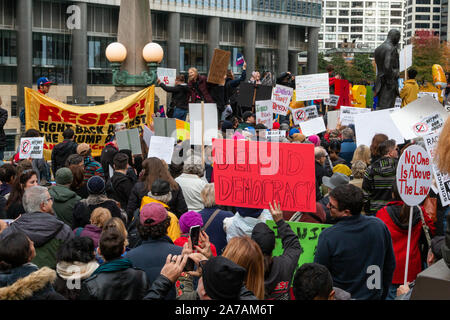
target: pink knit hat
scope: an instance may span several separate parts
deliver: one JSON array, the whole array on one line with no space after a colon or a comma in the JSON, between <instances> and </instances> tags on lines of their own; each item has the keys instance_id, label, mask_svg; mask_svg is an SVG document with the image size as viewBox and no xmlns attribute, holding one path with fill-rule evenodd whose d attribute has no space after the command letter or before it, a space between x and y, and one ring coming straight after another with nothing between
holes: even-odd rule
<instances>
[{"instance_id":1,"label":"pink knit hat","mask_svg":"<svg viewBox=\"0 0 450 320\"><path fill-rule=\"evenodd\" d=\"M320 140L319 136L315 135L312 135L308 137L308 140L313 143L316 147L320 146Z\"/></svg>"}]
</instances>

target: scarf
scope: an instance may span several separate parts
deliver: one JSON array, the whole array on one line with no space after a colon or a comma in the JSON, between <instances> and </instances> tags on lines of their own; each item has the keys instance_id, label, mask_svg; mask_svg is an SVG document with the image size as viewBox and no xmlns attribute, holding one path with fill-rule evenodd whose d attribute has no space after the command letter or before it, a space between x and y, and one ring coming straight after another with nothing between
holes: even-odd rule
<instances>
[{"instance_id":1,"label":"scarf","mask_svg":"<svg viewBox=\"0 0 450 320\"><path fill-rule=\"evenodd\" d=\"M57 264L56 269L57 272L60 277L65 280L71 279L78 278L82 280L90 277L93 272L98 268L99 264L95 260L87 263L77 262L78 261L72 262L68 262L62 261Z\"/></svg>"},{"instance_id":2,"label":"scarf","mask_svg":"<svg viewBox=\"0 0 450 320\"><path fill-rule=\"evenodd\" d=\"M120 258L120 259L113 260L105 263L101 265L94 271L93 275L100 274L98 273L105 272L112 272L124 270L128 269L133 267L131 261L128 259L124 258Z\"/></svg>"}]
</instances>

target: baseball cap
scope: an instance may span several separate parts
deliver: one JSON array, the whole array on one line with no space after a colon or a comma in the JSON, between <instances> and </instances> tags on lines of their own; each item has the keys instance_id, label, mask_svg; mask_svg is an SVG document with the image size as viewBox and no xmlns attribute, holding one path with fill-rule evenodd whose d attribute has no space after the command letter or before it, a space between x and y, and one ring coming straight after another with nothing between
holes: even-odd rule
<instances>
[{"instance_id":1,"label":"baseball cap","mask_svg":"<svg viewBox=\"0 0 450 320\"><path fill-rule=\"evenodd\" d=\"M153 226L158 224L162 222L166 219L168 215L167 211L162 204L153 202L151 203L145 204L140 211L140 222L142 225Z\"/></svg>"},{"instance_id":2,"label":"baseball cap","mask_svg":"<svg viewBox=\"0 0 450 320\"><path fill-rule=\"evenodd\" d=\"M37 81L37 85L38 89L41 85L49 85L53 83L46 77L40 77Z\"/></svg>"},{"instance_id":3,"label":"baseball cap","mask_svg":"<svg viewBox=\"0 0 450 320\"><path fill-rule=\"evenodd\" d=\"M253 116L254 118L255 116L255 114L250 111L245 111L243 114L243 119L245 122L248 118Z\"/></svg>"}]
</instances>

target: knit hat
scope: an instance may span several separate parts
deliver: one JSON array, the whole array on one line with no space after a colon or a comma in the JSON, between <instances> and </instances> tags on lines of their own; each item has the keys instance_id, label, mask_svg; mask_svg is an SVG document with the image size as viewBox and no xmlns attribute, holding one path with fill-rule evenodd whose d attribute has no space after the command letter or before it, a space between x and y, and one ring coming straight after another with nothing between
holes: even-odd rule
<instances>
[{"instance_id":1,"label":"knit hat","mask_svg":"<svg viewBox=\"0 0 450 320\"><path fill-rule=\"evenodd\" d=\"M258 218L262 212L264 210L262 209L251 208L241 207L236 207L237 212L238 212L241 217L247 217Z\"/></svg>"},{"instance_id":2,"label":"knit hat","mask_svg":"<svg viewBox=\"0 0 450 320\"><path fill-rule=\"evenodd\" d=\"M223 132L226 132L226 130L231 129L233 129L233 125L231 121L225 120L224 120L222 124L221 128Z\"/></svg>"},{"instance_id":3,"label":"knit hat","mask_svg":"<svg viewBox=\"0 0 450 320\"><path fill-rule=\"evenodd\" d=\"M194 226L198 225L203 226L203 222L202 217L198 212L193 211L189 211L180 216L179 223L180 228L182 233L187 233L189 232L191 227Z\"/></svg>"},{"instance_id":4,"label":"knit hat","mask_svg":"<svg viewBox=\"0 0 450 320\"><path fill-rule=\"evenodd\" d=\"M322 179L323 184L328 187L332 189L333 189L338 186L348 184L350 180L350 178L346 175L342 173L336 172L330 177L324 176Z\"/></svg>"},{"instance_id":5,"label":"knit hat","mask_svg":"<svg viewBox=\"0 0 450 320\"><path fill-rule=\"evenodd\" d=\"M274 121L272 126L274 130L280 129L280 123L276 122L275 123Z\"/></svg>"},{"instance_id":6,"label":"knit hat","mask_svg":"<svg viewBox=\"0 0 450 320\"><path fill-rule=\"evenodd\" d=\"M292 139L293 141L304 142L306 139L305 135L304 135L300 133L295 133L292 135Z\"/></svg>"},{"instance_id":7,"label":"knit hat","mask_svg":"<svg viewBox=\"0 0 450 320\"><path fill-rule=\"evenodd\" d=\"M89 194L102 194L105 190L105 182L101 177L97 176L92 176L87 182L87 187Z\"/></svg>"},{"instance_id":8,"label":"knit hat","mask_svg":"<svg viewBox=\"0 0 450 320\"><path fill-rule=\"evenodd\" d=\"M76 150L78 154L79 154L83 156L87 155L88 151L90 150L90 146L86 143L82 143L78 145Z\"/></svg>"},{"instance_id":9,"label":"knit hat","mask_svg":"<svg viewBox=\"0 0 450 320\"><path fill-rule=\"evenodd\" d=\"M158 224L162 222L167 219L168 215L167 211L162 204L154 202L153 203L149 203L144 205L140 211L140 221L141 225L149 226L153 226Z\"/></svg>"},{"instance_id":10,"label":"knit hat","mask_svg":"<svg viewBox=\"0 0 450 320\"><path fill-rule=\"evenodd\" d=\"M251 237L260 247L263 253L263 254L268 255L270 256L275 246L275 233L268 227L266 223L261 222L261 223L256 224L252 232Z\"/></svg>"},{"instance_id":11,"label":"knit hat","mask_svg":"<svg viewBox=\"0 0 450 320\"><path fill-rule=\"evenodd\" d=\"M246 269L236 264L230 260L222 256L216 256L218 257L213 257L208 260L203 267L202 274L204 288L206 293L211 299L218 300L238 300L240 293L246 274Z\"/></svg>"},{"instance_id":12,"label":"knit hat","mask_svg":"<svg viewBox=\"0 0 450 320\"><path fill-rule=\"evenodd\" d=\"M162 196L168 194L170 191L170 185L167 181L160 179L158 179L154 181L151 187L151 191L152 195L157 196Z\"/></svg>"},{"instance_id":13,"label":"knit hat","mask_svg":"<svg viewBox=\"0 0 450 320\"><path fill-rule=\"evenodd\" d=\"M71 184L73 180L73 176L72 171L68 168L64 167L57 170L55 176L55 180L56 184L63 185L67 185Z\"/></svg>"},{"instance_id":14,"label":"knit hat","mask_svg":"<svg viewBox=\"0 0 450 320\"><path fill-rule=\"evenodd\" d=\"M333 167L333 173L337 172L342 173L348 176L351 176L352 172L350 168L347 165L343 164L339 164Z\"/></svg>"},{"instance_id":15,"label":"knit hat","mask_svg":"<svg viewBox=\"0 0 450 320\"><path fill-rule=\"evenodd\" d=\"M313 143L316 147L320 146L320 139L318 135L312 135L308 137L308 140Z\"/></svg>"},{"instance_id":16,"label":"knit hat","mask_svg":"<svg viewBox=\"0 0 450 320\"><path fill-rule=\"evenodd\" d=\"M294 135L292 134L299 133L301 132L296 128L292 128L289 132L289 136L291 137Z\"/></svg>"}]
</instances>

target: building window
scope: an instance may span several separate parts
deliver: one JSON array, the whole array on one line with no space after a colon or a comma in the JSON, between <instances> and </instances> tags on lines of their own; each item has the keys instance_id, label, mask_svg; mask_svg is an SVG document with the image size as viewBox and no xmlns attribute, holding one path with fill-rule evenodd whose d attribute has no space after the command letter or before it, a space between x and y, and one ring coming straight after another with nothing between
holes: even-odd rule
<instances>
[{"instance_id":1,"label":"building window","mask_svg":"<svg viewBox=\"0 0 450 320\"><path fill-rule=\"evenodd\" d=\"M371 1L370 2L366 2L365 5L366 8L375 8L375 2Z\"/></svg>"},{"instance_id":2,"label":"building window","mask_svg":"<svg viewBox=\"0 0 450 320\"><path fill-rule=\"evenodd\" d=\"M393 25L401 25L402 23L401 24L401 19L390 19L390 24Z\"/></svg>"},{"instance_id":3,"label":"building window","mask_svg":"<svg viewBox=\"0 0 450 320\"><path fill-rule=\"evenodd\" d=\"M433 23L433 29L439 29L440 27L439 23Z\"/></svg>"},{"instance_id":4,"label":"building window","mask_svg":"<svg viewBox=\"0 0 450 320\"><path fill-rule=\"evenodd\" d=\"M401 9L402 7L402 3L400 2L392 2L391 4L391 8L394 9Z\"/></svg>"},{"instance_id":5,"label":"building window","mask_svg":"<svg viewBox=\"0 0 450 320\"><path fill-rule=\"evenodd\" d=\"M438 5L440 4L440 0L433 0L433 4Z\"/></svg>"},{"instance_id":6,"label":"building window","mask_svg":"<svg viewBox=\"0 0 450 320\"><path fill-rule=\"evenodd\" d=\"M15 66L0 66L0 83L7 84L16 84L17 82L17 67Z\"/></svg>"},{"instance_id":7,"label":"building window","mask_svg":"<svg viewBox=\"0 0 450 320\"><path fill-rule=\"evenodd\" d=\"M347 18L339 18L338 20L339 24L347 24L349 23L349 19Z\"/></svg>"},{"instance_id":8,"label":"building window","mask_svg":"<svg viewBox=\"0 0 450 320\"><path fill-rule=\"evenodd\" d=\"M205 74L207 71L208 66L207 63L207 45L202 44L184 43L180 43L180 68L181 68L180 72L187 72L190 67L194 67L197 68L198 72Z\"/></svg>"},{"instance_id":9,"label":"building window","mask_svg":"<svg viewBox=\"0 0 450 320\"><path fill-rule=\"evenodd\" d=\"M416 7L416 10L414 11L419 12L430 12L430 7Z\"/></svg>"},{"instance_id":10,"label":"building window","mask_svg":"<svg viewBox=\"0 0 450 320\"><path fill-rule=\"evenodd\" d=\"M336 26L326 26L325 29L326 32L335 32L336 30Z\"/></svg>"},{"instance_id":11,"label":"building window","mask_svg":"<svg viewBox=\"0 0 450 320\"><path fill-rule=\"evenodd\" d=\"M369 24L374 25L375 23L375 19L371 18L366 18L365 20L366 24Z\"/></svg>"},{"instance_id":12,"label":"building window","mask_svg":"<svg viewBox=\"0 0 450 320\"><path fill-rule=\"evenodd\" d=\"M375 41L375 35L365 35L365 40L368 41Z\"/></svg>"},{"instance_id":13,"label":"building window","mask_svg":"<svg viewBox=\"0 0 450 320\"><path fill-rule=\"evenodd\" d=\"M276 25L270 24L257 24L256 27L256 45L260 47L272 48L276 48L278 44Z\"/></svg>"},{"instance_id":14,"label":"building window","mask_svg":"<svg viewBox=\"0 0 450 320\"><path fill-rule=\"evenodd\" d=\"M339 16L348 16L349 14L349 10L339 10Z\"/></svg>"},{"instance_id":15,"label":"building window","mask_svg":"<svg viewBox=\"0 0 450 320\"><path fill-rule=\"evenodd\" d=\"M347 26L338 26L338 32L349 32L349 27Z\"/></svg>"},{"instance_id":16,"label":"building window","mask_svg":"<svg viewBox=\"0 0 450 320\"><path fill-rule=\"evenodd\" d=\"M343 34L339 34L338 36L338 40L343 40L341 41L348 39L349 39L349 35Z\"/></svg>"},{"instance_id":17,"label":"building window","mask_svg":"<svg viewBox=\"0 0 450 320\"><path fill-rule=\"evenodd\" d=\"M363 32L363 27L361 26L352 26L351 28L351 32Z\"/></svg>"},{"instance_id":18,"label":"building window","mask_svg":"<svg viewBox=\"0 0 450 320\"><path fill-rule=\"evenodd\" d=\"M363 16L363 11L361 10L352 10L352 14L350 15L355 16Z\"/></svg>"},{"instance_id":19,"label":"building window","mask_svg":"<svg viewBox=\"0 0 450 320\"><path fill-rule=\"evenodd\" d=\"M185 42L207 43L206 19L203 18L184 16L181 17L180 37L180 41Z\"/></svg>"},{"instance_id":20,"label":"building window","mask_svg":"<svg viewBox=\"0 0 450 320\"><path fill-rule=\"evenodd\" d=\"M375 11L373 10L366 10L365 13L366 16L373 16L375 13Z\"/></svg>"},{"instance_id":21,"label":"building window","mask_svg":"<svg viewBox=\"0 0 450 320\"><path fill-rule=\"evenodd\" d=\"M389 23L389 19L385 18L379 18L378 20L380 25L387 25Z\"/></svg>"},{"instance_id":22,"label":"building window","mask_svg":"<svg viewBox=\"0 0 450 320\"><path fill-rule=\"evenodd\" d=\"M387 2L379 2L378 4L379 8L389 8L389 3Z\"/></svg>"},{"instance_id":23,"label":"building window","mask_svg":"<svg viewBox=\"0 0 450 320\"><path fill-rule=\"evenodd\" d=\"M10 116L12 117L16 117L18 116L17 101L17 96L11 96L11 111Z\"/></svg>"},{"instance_id":24,"label":"building window","mask_svg":"<svg viewBox=\"0 0 450 320\"><path fill-rule=\"evenodd\" d=\"M110 64L105 55L106 47L111 43L117 41L117 37L98 37L88 36L88 69L105 69L110 67Z\"/></svg>"},{"instance_id":25,"label":"building window","mask_svg":"<svg viewBox=\"0 0 450 320\"><path fill-rule=\"evenodd\" d=\"M0 30L0 64L5 65L17 65L17 46L16 31L8 30Z\"/></svg>"},{"instance_id":26,"label":"building window","mask_svg":"<svg viewBox=\"0 0 450 320\"><path fill-rule=\"evenodd\" d=\"M430 28L430 24L428 23L415 23L415 28Z\"/></svg>"},{"instance_id":27,"label":"building window","mask_svg":"<svg viewBox=\"0 0 450 320\"><path fill-rule=\"evenodd\" d=\"M440 11L440 7L434 7L433 10L434 13L439 13ZM445 10L447 9L443 9ZM443 11L445 12L447 11Z\"/></svg>"},{"instance_id":28,"label":"building window","mask_svg":"<svg viewBox=\"0 0 450 320\"><path fill-rule=\"evenodd\" d=\"M431 4L430 1L431 0L416 0L416 5L419 4Z\"/></svg>"},{"instance_id":29,"label":"building window","mask_svg":"<svg viewBox=\"0 0 450 320\"><path fill-rule=\"evenodd\" d=\"M336 35L334 34L325 34L325 35L324 39L327 40L336 40Z\"/></svg>"},{"instance_id":30,"label":"building window","mask_svg":"<svg viewBox=\"0 0 450 320\"><path fill-rule=\"evenodd\" d=\"M440 16L435 16L437 15L433 16L433 21L440 21Z\"/></svg>"},{"instance_id":31,"label":"building window","mask_svg":"<svg viewBox=\"0 0 450 320\"><path fill-rule=\"evenodd\" d=\"M4 0L0 1L0 12L4 13L0 16L0 26L7 28L14 28L15 24L15 15L16 17L15 10L15 0Z\"/></svg>"},{"instance_id":32,"label":"building window","mask_svg":"<svg viewBox=\"0 0 450 320\"><path fill-rule=\"evenodd\" d=\"M229 51L231 52L229 65L228 68L232 70L234 74L240 74L242 69L242 67L241 66L237 66L236 63L238 53L242 54L243 52L243 47L219 46L221 47L219 48L223 50Z\"/></svg>"},{"instance_id":33,"label":"building window","mask_svg":"<svg viewBox=\"0 0 450 320\"><path fill-rule=\"evenodd\" d=\"M336 8L337 6L337 2L335 1L327 1L326 3L326 7L332 8Z\"/></svg>"},{"instance_id":34,"label":"building window","mask_svg":"<svg viewBox=\"0 0 450 320\"><path fill-rule=\"evenodd\" d=\"M326 42L325 44L325 48L329 49L336 48L336 43L334 42Z\"/></svg>"},{"instance_id":35,"label":"building window","mask_svg":"<svg viewBox=\"0 0 450 320\"><path fill-rule=\"evenodd\" d=\"M119 7L106 6L90 5L89 3L87 13L88 13L87 22L87 31L90 32L97 33L105 35L117 35L118 31Z\"/></svg>"},{"instance_id":36,"label":"building window","mask_svg":"<svg viewBox=\"0 0 450 320\"><path fill-rule=\"evenodd\" d=\"M350 6L349 2L345 1L339 1L339 7L342 8L349 8Z\"/></svg>"},{"instance_id":37,"label":"building window","mask_svg":"<svg viewBox=\"0 0 450 320\"><path fill-rule=\"evenodd\" d=\"M388 16L389 15L389 11L387 10L380 10L379 13L380 16Z\"/></svg>"},{"instance_id":38,"label":"building window","mask_svg":"<svg viewBox=\"0 0 450 320\"><path fill-rule=\"evenodd\" d=\"M33 27L41 29L50 29L62 31L67 30L66 25L66 20L67 16L66 11L69 4L57 1L48 1L34 0L33 3Z\"/></svg>"},{"instance_id":39,"label":"building window","mask_svg":"<svg viewBox=\"0 0 450 320\"><path fill-rule=\"evenodd\" d=\"M336 18L326 18L325 22L328 24L336 24Z\"/></svg>"},{"instance_id":40,"label":"building window","mask_svg":"<svg viewBox=\"0 0 450 320\"><path fill-rule=\"evenodd\" d=\"M374 33L375 31L375 27L373 26L365 26L365 28L364 28L366 33Z\"/></svg>"},{"instance_id":41,"label":"building window","mask_svg":"<svg viewBox=\"0 0 450 320\"><path fill-rule=\"evenodd\" d=\"M428 15L416 15L415 18L416 20L420 20L425 21L430 20L430 16Z\"/></svg>"},{"instance_id":42,"label":"building window","mask_svg":"<svg viewBox=\"0 0 450 320\"><path fill-rule=\"evenodd\" d=\"M255 54L256 52L255 66L256 70L260 70L262 76L263 71L269 71L273 73L271 74L276 74L277 72L276 60L277 54L276 56L276 51L272 49L259 49L257 48Z\"/></svg>"},{"instance_id":43,"label":"building window","mask_svg":"<svg viewBox=\"0 0 450 320\"><path fill-rule=\"evenodd\" d=\"M337 10L333 9L329 9L327 10L326 11L326 16L336 16L337 12Z\"/></svg>"},{"instance_id":44,"label":"building window","mask_svg":"<svg viewBox=\"0 0 450 320\"><path fill-rule=\"evenodd\" d=\"M355 8L363 8L363 2L361 1L352 1L352 6L350 7Z\"/></svg>"},{"instance_id":45,"label":"building window","mask_svg":"<svg viewBox=\"0 0 450 320\"><path fill-rule=\"evenodd\" d=\"M390 15L390 16L397 17L401 17L401 11L399 11L391 10Z\"/></svg>"},{"instance_id":46,"label":"building window","mask_svg":"<svg viewBox=\"0 0 450 320\"><path fill-rule=\"evenodd\" d=\"M351 24L363 24L363 19L361 18L352 18L351 20Z\"/></svg>"},{"instance_id":47,"label":"building window","mask_svg":"<svg viewBox=\"0 0 450 320\"><path fill-rule=\"evenodd\" d=\"M151 16L152 24L152 36L153 40L160 40L164 41L167 40L167 27L168 15L165 13L156 13L152 12Z\"/></svg>"},{"instance_id":48,"label":"building window","mask_svg":"<svg viewBox=\"0 0 450 320\"><path fill-rule=\"evenodd\" d=\"M222 20L220 26L220 42L224 44L231 45L243 45L243 40L242 36L244 32L243 31L243 23L240 21L226 20Z\"/></svg>"}]
</instances>

